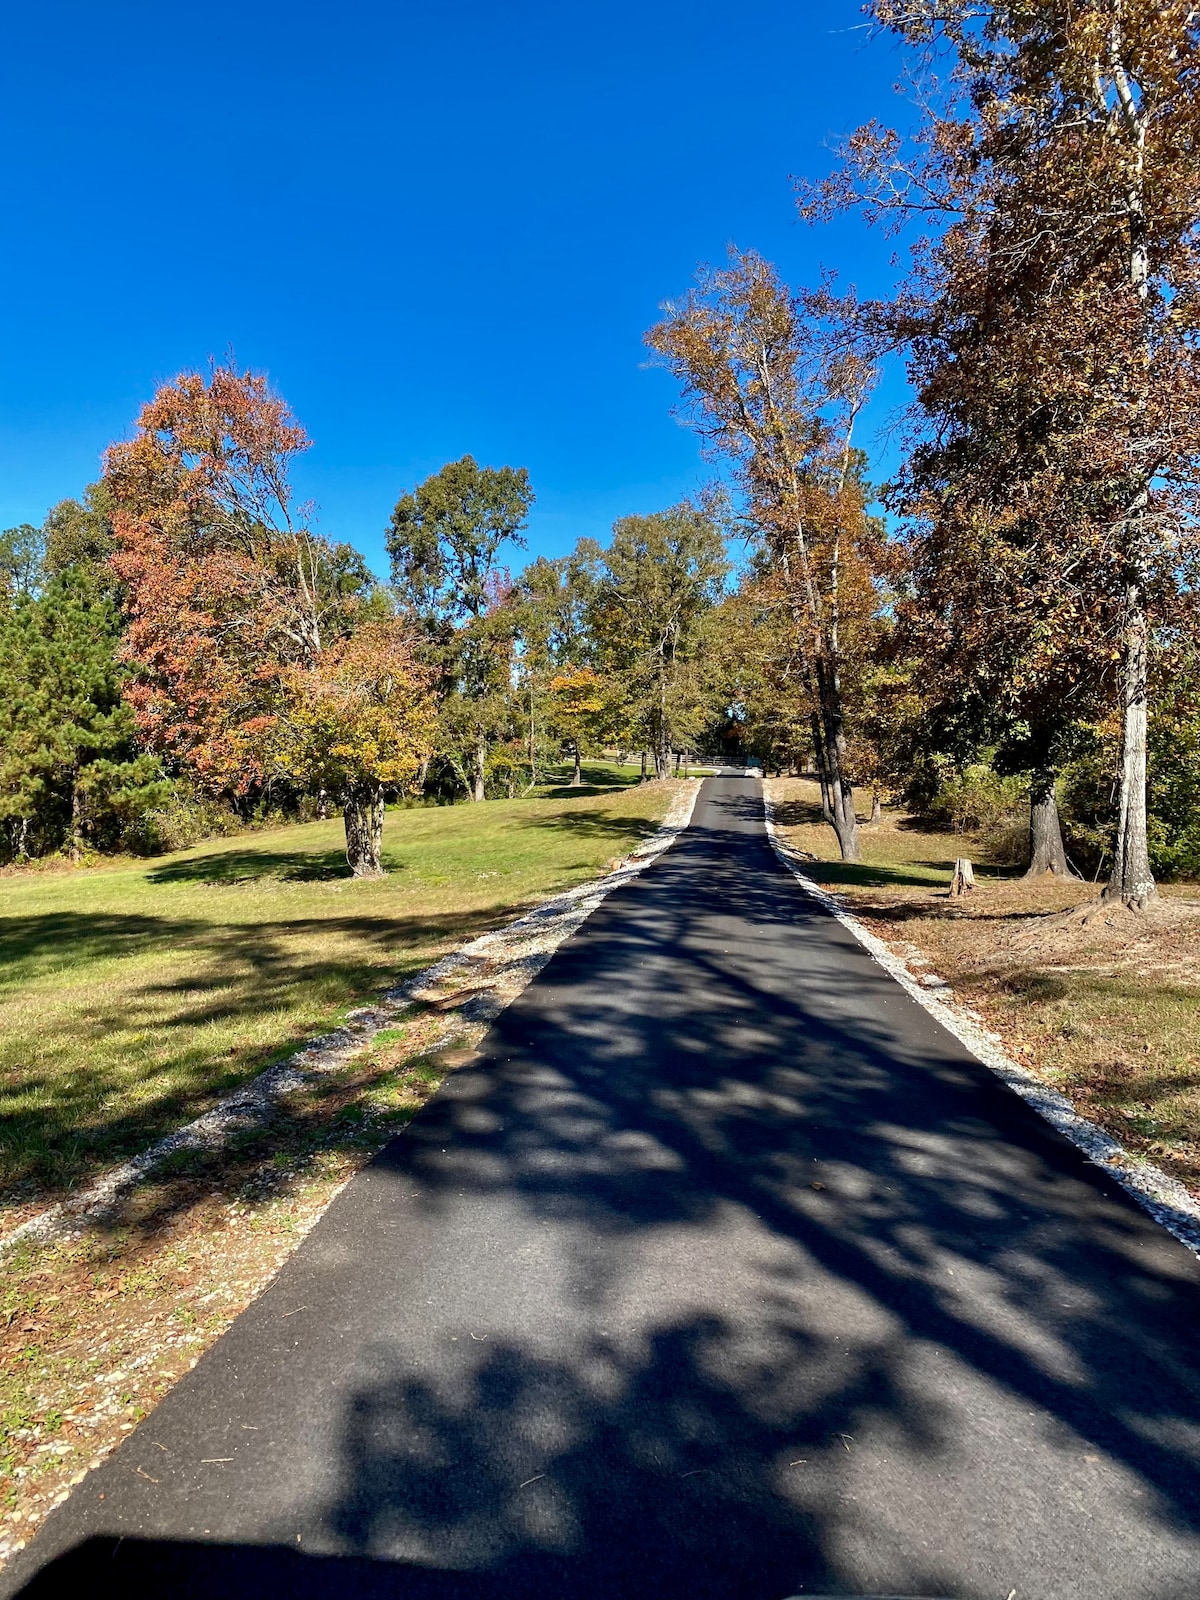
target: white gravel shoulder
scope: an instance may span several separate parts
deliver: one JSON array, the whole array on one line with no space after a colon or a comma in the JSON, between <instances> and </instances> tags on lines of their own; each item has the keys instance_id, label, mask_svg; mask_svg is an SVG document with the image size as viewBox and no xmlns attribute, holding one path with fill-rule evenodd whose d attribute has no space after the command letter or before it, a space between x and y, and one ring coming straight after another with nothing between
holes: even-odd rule
<instances>
[{"instance_id":1,"label":"white gravel shoulder","mask_svg":"<svg viewBox=\"0 0 1200 1600\"><path fill-rule=\"evenodd\" d=\"M589 881L546 901L513 922L481 936L386 993L378 1004L348 1013L345 1024L270 1067L205 1113L65 1200L32 1217L0 1239L0 1258L21 1241L46 1242L78 1234L130 1189L179 1151L217 1151L233 1136L265 1121L276 1101L321 1076L338 1070L368 1045L381 1030L395 1024L414 1001L444 1000L450 995L467 994L446 1031L459 1027L458 1017L482 1031L548 962L552 954L614 890L631 881L675 841L691 820L701 780L684 780L658 830L603 879Z\"/></svg>"},{"instance_id":2,"label":"white gravel shoulder","mask_svg":"<svg viewBox=\"0 0 1200 1600\"><path fill-rule=\"evenodd\" d=\"M807 894L825 906L904 989L975 1056L1091 1160L1117 1180L1150 1215L1196 1255L1200 1257L1200 1206L1180 1183L1148 1161L1128 1151L1099 1126L1079 1114L1068 1099L1017 1063L1004 1049L1002 1039L984 1026L978 1016L954 1000L951 985L928 970L916 975L896 951L870 931L834 895L810 879L801 868L799 855L786 843L775 825L774 804L763 786L767 832L776 854Z\"/></svg>"}]
</instances>

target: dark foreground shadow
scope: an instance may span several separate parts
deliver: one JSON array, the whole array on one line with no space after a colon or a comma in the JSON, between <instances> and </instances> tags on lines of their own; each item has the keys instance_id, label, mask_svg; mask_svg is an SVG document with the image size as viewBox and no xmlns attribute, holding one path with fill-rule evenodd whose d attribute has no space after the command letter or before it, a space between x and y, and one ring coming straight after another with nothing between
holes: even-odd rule
<instances>
[{"instance_id":1,"label":"dark foreground shadow","mask_svg":"<svg viewBox=\"0 0 1200 1600\"><path fill-rule=\"evenodd\" d=\"M47 1567L21 1593L21 1600L72 1600L85 1595L92 1600L221 1600L434 1600L513 1600L514 1586L510 1576L438 1569L391 1562L308 1554L280 1545L232 1545L187 1541L93 1538ZM561 1587L561 1575L552 1562L543 1574L542 1591L565 1598L578 1591ZM804 1600L834 1600L810 1591ZM870 1597L874 1600L896 1600L900 1597Z\"/></svg>"},{"instance_id":2,"label":"dark foreground shadow","mask_svg":"<svg viewBox=\"0 0 1200 1600\"><path fill-rule=\"evenodd\" d=\"M21 1592L22 1600L56 1600L88 1596L95 1600L129 1600L139 1596L149 1600L222 1600L390 1600L498 1600L507 1592L502 1582L490 1576L432 1570L364 1559L314 1556L283 1546L96 1537L50 1564Z\"/></svg>"}]
</instances>

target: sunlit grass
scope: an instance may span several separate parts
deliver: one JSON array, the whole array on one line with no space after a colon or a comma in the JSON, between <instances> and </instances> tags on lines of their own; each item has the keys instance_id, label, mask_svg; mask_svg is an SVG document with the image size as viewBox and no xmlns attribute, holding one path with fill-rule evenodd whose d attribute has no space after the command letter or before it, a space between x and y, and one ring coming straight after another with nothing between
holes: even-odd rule
<instances>
[{"instance_id":1,"label":"sunlit grass","mask_svg":"<svg viewBox=\"0 0 1200 1600\"><path fill-rule=\"evenodd\" d=\"M527 799L390 811L384 836L385 879L355 882L346 868L340 819L227 838L157 859L82 870L5 875L0 882L0 1184L10 1216L77 1183L187 1120L308 1036L328 1029L352 1006L533 902L594 875L650 834L670 803L669 785L637 785L633 775L596 763L583 789L549 788Z\"/></svg>"}]
</instances>

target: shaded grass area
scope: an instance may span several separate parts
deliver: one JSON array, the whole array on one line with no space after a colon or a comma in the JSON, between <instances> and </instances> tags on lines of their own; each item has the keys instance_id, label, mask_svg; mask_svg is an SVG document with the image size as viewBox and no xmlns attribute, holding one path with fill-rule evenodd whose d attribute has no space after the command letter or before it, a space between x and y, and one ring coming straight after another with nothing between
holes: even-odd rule
<instances>
[{"instance_id":1,"label":"shaded grass area","mask_svg":"<svg viewBox=\"0 0 1200 1600\"><path fill-rule=\"evenodd\" d=\"M219 1150L184 1152L162 1166L150 1180L123 1194L104 1217L80 1237L42 1246L30 1240L7 1256L0 1294L0 1564L35 1529L60 1493L121 1440L270 1279L345 1180L405 1125L466 1052L446 1039L446 1016L438 1009L416 1004L401 1025L383 1031L344 1068L285 1097L269 1122L235 1137ZM458 1028L464 1043L482 1030Z\"/></svg>"},{"instance_id":2,"label":"shaded grass area","mask_svg":"<svg viewBox=\"0 0 1200 1600\"><path fill-rule=\"evenodd\" d=\"M641 785L615 768L592 764L583 788L549 787L525 799L389 812L383 845L388 877L371 883L351 880L344 860L340 819L220 840L147 863L125 863L74 872L9 874L0 886L0 1227L172 1130L388 985L546 896L594 875L653 831L669 805L671 785Z\"/></svg>"},{"instance_id":3,"label":"shaded grass area","mask_svg":"<svg viewBox=\"0 0 1200 1600\"><path fill-rule=\"evenodd\" d=\"M910 956L915 951L953 985L958 998L981 1013L1021 1063L1066 1093L1082 1111L1134 1151L1146 1155L1200 1194L1200 884L1166 885L1157 911L1142 917L1118 910L1088 919L1070 914L1096 899L1097 886L1049 877L1027 884L1015 870L974 860L979 888L969 897L951 902L946 893L955 856L979 854L970 837L926 830L901 813L886 813L883 825L862 829L862 863L840 863L832 830L821 821L816 785L799 780L774 780L778 822L789 843L818 857L803 868L815 880L837 891L874 931Z\"/></svg>"}]
</instances>

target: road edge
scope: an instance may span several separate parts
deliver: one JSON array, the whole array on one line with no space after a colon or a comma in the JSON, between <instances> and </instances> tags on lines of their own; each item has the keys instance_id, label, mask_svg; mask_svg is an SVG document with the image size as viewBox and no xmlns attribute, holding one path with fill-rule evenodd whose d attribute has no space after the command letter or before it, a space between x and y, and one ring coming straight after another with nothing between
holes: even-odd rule
<instances>
[{"instance_id":1,"label":"road edge","mask_svg":"<svg viewBox=\"0 0 1200 1600\"><path fill-rule=\"evenodd\" d=\"M973 1013L947 996L948 983L941 994L926 987L899 956L842 904L839 898L807 876L799 866L800 857L780 835L774 818L775 804L763 786L765 829L775 854L805 892L833 915L901 987L986 1067L1098 1167L1115 1180L1153 1219L1200 1259L1200 1205L1180 1183L1147 1160L1132 1153L1098 1125L1078 1113L1069 1099L1020 1065L1005 1051L1001 1037L985 1027Z\"/></svg>"},{"instance_id":2,"label":"road edge","mask_svg":"<svg viewBox=\"0 0 1200 1600\"><path fill-rule=\"evenodd\" d=\"M349 1011L342 1026L313 1040L269 1067L204 1113L107 1173L76 1194L32 1216L0 1238L0 1261L22 1242L49 1243L79 1234L117 1200L171 1157L184 1150L218 1151L231 1137L265 1120L277 1100L316 1078L335 1071L368 1045L426 991L501 950L511 967L521 967L519 987L509 986L491 1002L472 1006L471 1020L490 1022L542 968L557 949L614 890L635 879L689 826L703 779L685 779L687 787L675 793L659 828L604 878L589 880L542 902L520 916L472 940L386 992L377 1004Z\"/></svg>"}]
</instances>

